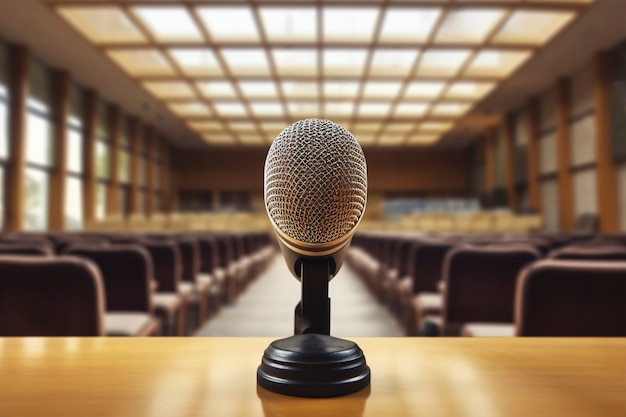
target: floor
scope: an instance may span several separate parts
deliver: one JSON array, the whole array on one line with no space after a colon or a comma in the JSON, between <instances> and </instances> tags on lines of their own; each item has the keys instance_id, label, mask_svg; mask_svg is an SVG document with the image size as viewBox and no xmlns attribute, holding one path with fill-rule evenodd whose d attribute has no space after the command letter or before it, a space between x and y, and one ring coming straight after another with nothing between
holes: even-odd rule
<instances>
[{"instance_id":1,"label":"floor","mask_svg":"<svg viewBox=\"0 0 626 417\"><path fill-rule=\"evenodd\" d=\"M234 305L223 308L219 315L211 320L197 332L195 336L262 336L281 337L293 334L293 311L300 298L300 282L291 276L281 255L277 255L267 270L249 286L245 293L241 295ZM337 277L330 282L329 292L331 299L331 335L340 337L363 336L403 336L402 329L384 307L375 300L352 269L344 264Z\"/></svg>"}]
</instances>

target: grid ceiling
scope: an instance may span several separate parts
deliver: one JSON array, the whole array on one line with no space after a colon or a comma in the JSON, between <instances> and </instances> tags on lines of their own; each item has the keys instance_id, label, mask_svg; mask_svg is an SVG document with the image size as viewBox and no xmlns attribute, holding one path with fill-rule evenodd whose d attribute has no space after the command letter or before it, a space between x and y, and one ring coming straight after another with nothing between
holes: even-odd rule
<instances>
[{"instance_id":1,"label":"grid ceiling","mask_svg":"<svg viewBox=\"0 0 626 417\"><path fill-rule=\"evenodd\" d=\"M64 0L47 0L48 4L65 20L182 120L209 144L230 145L268 145L285 126L305 117L320 117L334 120L353 132L361 145L421 145L434 143L471 111L474 105L495 89L584 10L594 0L434 0L412 1L278 1Z\"/></svg>"}]
</instances>

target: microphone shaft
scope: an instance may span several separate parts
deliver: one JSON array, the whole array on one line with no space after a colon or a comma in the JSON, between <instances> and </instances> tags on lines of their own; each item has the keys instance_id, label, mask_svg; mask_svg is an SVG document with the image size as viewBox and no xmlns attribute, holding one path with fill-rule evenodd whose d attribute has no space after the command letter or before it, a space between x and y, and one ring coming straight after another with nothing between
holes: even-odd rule
<instances>
[{"instance_id":1,"label":"microphone shaft","mask_svg":"<svg viewBox=\"0 0 626 417\"><path fill-rule=\"evenodd\" d=\"M331 260L325 257L323 258L302 258L300 265L300 270L302 294L300 303L296 306L295 319L295 334L315 333L318 334L330 335L330 300L328 296L328 288L331 269Z\"/></svg>"}]
</instances>

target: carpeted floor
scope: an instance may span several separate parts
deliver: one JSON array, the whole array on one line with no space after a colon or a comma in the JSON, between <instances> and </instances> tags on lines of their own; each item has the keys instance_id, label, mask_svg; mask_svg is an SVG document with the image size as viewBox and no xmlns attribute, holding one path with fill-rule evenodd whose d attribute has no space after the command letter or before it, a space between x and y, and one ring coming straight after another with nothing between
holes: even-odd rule
<instances>
[{"instance_id":1,"label":"carpeted floor","mask_svg":"<svg viewBox=\"0 0 626 417\"><path fill-rule=\"evenodd\" d=\"M281 255L279 253L265 273L250 285L244 294L242 294L234 305L225 307L219 315L211 320L197 332L195 336L264 336L281 337L293 334L293 311L300 298L300 283L291 276ZM375 300L354 272L345 264L337 276L330 282L331 312L331 335L340 337L363 336L403 336L403 331L386 309Z\"/></svg>"}]
</instances>

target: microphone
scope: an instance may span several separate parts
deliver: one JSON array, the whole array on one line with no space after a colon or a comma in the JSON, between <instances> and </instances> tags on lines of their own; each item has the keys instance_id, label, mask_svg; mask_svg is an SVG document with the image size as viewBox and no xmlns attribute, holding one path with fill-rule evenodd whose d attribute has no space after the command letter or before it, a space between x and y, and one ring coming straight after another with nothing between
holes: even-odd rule
<instances>
[{"instance_id":1,"label":"microphone","mask_svg":"<svg viewBox=\"0 0 626 417\"><path fill-rule=\"evenodd\" d=\"M331 278L338 272L344 259L348 246L365 210L367 194L367 171L365 157L359 144L349 131L328 120L306 119L297 122L283 130L272 143L265 162L264 177L264 192L266 209L283 254L293 275L300 280L299 262L304 258L329 257Z\"/></svg>"},{"instance_id":2,"label":"microphone","mask_svg":"<svg viewBox=\"0 0 626 417\"><path fill-rule=\"evenodd\" d=\"M330 300L328 296L328 284L341 267L353 235L364 213L367 196L367 167L362 149L352 134L344 128L328 120L304 119L284 129L276 138L269 149L264 168L264 194L266 209L282 252L290 271L302 284L301 300L295 308L294 336L272 342L264 353L261 365L257 368L257 381L260 386L274 392L288 395L308 397L328 397L352 393L368 386L370 381L370 370L365 361L363 353L356 343L330 336Z\"/></svg>"}]
</instances>

